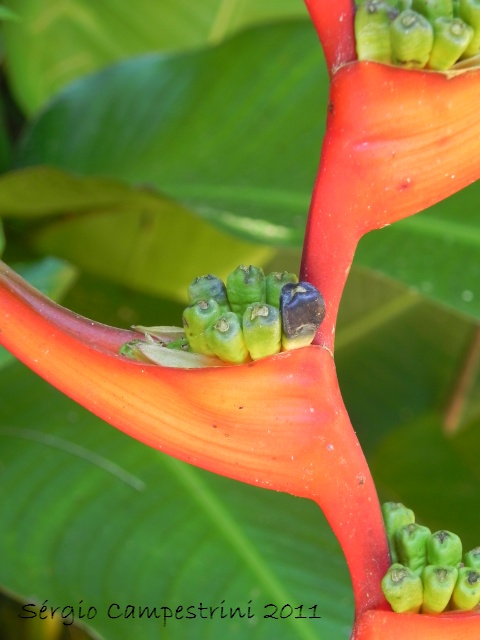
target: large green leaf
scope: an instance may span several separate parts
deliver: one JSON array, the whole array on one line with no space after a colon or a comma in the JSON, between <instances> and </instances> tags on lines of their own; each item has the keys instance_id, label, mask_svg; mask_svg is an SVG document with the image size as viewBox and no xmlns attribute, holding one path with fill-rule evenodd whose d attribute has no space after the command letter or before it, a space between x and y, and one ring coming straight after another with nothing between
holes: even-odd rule
<instances>
[{"instance_id":1,"label":"large green leaf","mask_svg":"<svg viewBox=\"0 0 480 640\"><path fill-rule=\"evenodd\" d=\"M6 172L10 159L10 141L6 125L2 95L0 93L0 173Z\"/></svg>"},{"instance_id":2,"label":"large green leaf","mask_svg":"<svg viewBox=\"0 0 480 640\"><path fill-rule=\"evenodd\" d=\"M309 24L296 23L254 29L211 51L166 58L151 57L125 63L67 89L26 134L19 157L21 165L48 163L86 174L108 174L132 183L146 182L190 204L201 216L239 236L276 244L301 245L325 115L327 80L316 38ZM361 243L356 261L415 287L428 297L479 318L480 300L475 284L478 279L478 235L476 231L478 188L477 184L426 212L369 235ZM104 125L111 119L118 125L113 128ZM142 95L142 109L138 108L137 95ZM255 66L255 75L250 74L250 63Z\"/></svg>"},{"instance_id":3,"label":"large green leaf","mask_svg":"<svg viewBox=\"0 0 480 640\"><path fill-rule=\"evenodd\" d=\"M347 286L337 329L336 360L342 391L353 423L362 435L362 445L369 454L388 431L426 414L444 412L455 390L476 327L471 321L430 302L423 296L365 270L357 269L352 272Z\"/></svg>"},{"instance_id":4,"label":"large green leaf","mask_svg":"<svg viewBox=\"0 0 480 640\"><path fill-rule=\"evenodd\" d=\"M249 24L275 19L305 15L304 4L298 0L248 0L240 2L236 0L204 0L200 3L193 0L164 0L157 2L138 0L134 3L123 0L103 0L97 3L86 0L7 0L7 5L21 17L20 23L5 25L4 29L9 75L20 104L28 112L33 112L62 87L70 81L120 59L151 51L176 50L219 41L229 34Z\"/></svg>"},{"instance_id":5,"label":"large green leaf","mask_svg":"<svg viewBox=\"0 0 480 640\"><path fill-rule=\"evenodd\" d=\"M317 37L311 25L304 21L249 30L216 48L175 56L153 55L125 62L68 87L36 121L24 137L18 159L20 165L49 164L81 174L111 176L133 184L148 184L186 203L209 221L242 237L272 244L301 245L324 125L328 82Z\"/></svg>"},{"instance_id":6,"label":"large green leaf","mask_svg":"<svg viewBox=\"0 0 480 640\"><path fill-rule=\"evenodd\" d=\"M478 332L477 326L466 319L426 300L423 296L378 277L373 278L367 270L353 270L347 289L338 328L336 360L341 389L353 423L368 459L382 499L405 502L414 509L419 519L434 530L445 528L459 533L467 547L478 546L478 512L474 506L480 501L480 475L478 471L478 457L480 453L480 407L474 390L480 388L480 369L478 365L470 369L470 380L465 380L465 366ZM464 410L457 412L457 422L451 422L452 408L459 400Z\"/></svg>"},{"instance_id":7,"label":"large green leaf","mask_svg":"<svg viewBox=\"0 0 480 640\"><path fill-rule=\"evenodd\" d=\"M478 511L476 507L480 500L480 476L478 468L478 458L480 451L480 421L478 417L474 424L475 428L460 432L449 438L442 429L442 415L426 413L403 425L398 425L396 430L388 434L380 444L372 460L372 467L379 491L389 499L400 499L413 508L423 522L434 531L445 529L460 534L466 551L480 545L480 537Z\"/></svg>"},{"instance_id":8,"label":"large green leaf","mask_svg":"<svg viewBox=\"0 0 480 640\"><path fill-rule=\"evenodd\" d=\"M372 268L401 281L437 301L480 320L480 290L478 284L480 280L480 217L479 213L480 193L480 183L476 183L425 212L368 235L361 241L357 255L358 263Z\"/></svg>"},{"instance_id":9,"label":"large green leaf","mask_svg":"<svg viewBox=\"0 0 480 640\"><path fill-rule=\"evenodd\" d=\"M314 503L228 481L178 462L123 435L85 412L17 363L0 373L0 387L7 401L0 402L0 476L3 489L0 498L0 544L2 584L38 605L75 606L77 614L80 601L84 611L93 605L99 613L89 623L103 638L115 640L142 638L230 638L325 640L347 640L353 611L347 570L338 545ZM176 607L193 605L197 619L170 620L139 618L139 607L169 607L175 612ZM249 601L254 618L220 618L219 612L210 619L200 619L198 606L246 608ZM317 605L318 620L294 619L299 609L289 616L290 608L302 605L304 615L312 615L308 608ZM107 614L110 604L114 615L133 604L136 613L128 618L110 619ZM264 608L269 602L283 608L284 620L263 619L274 607Z\"/></svg>"},{"instance_id":10,"label":"large green leaf","mask_svg":"<svg viewBox=\"0 0 480 640\"><path fill-rule=\"evenodd\" d=\"M45 167L10 173L0 179L0 208L4 214L21 218L47 216L63 213L68 215L40 229L36 228L35 244L43 253L56 255L68 259L92 273L109 278L131 288L184 301L188 284L198 275L212 272L223 278L242 261L262 264L272 254L271 250L258 244L252 245L225 234L193 215L183 207L146 189L134 189L114 180L93 178L79 179L52 168ZM214 252L207 247L216 247Z\"/></svg>"}]
</instances>

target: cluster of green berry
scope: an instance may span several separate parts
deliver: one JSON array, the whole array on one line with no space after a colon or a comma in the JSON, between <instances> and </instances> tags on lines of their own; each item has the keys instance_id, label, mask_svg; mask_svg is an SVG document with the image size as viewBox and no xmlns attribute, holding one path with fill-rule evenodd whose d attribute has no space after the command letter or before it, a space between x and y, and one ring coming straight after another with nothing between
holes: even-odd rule
<instances>
[{"instance_id":1,"label":"cluster of green berry","mask_svg":"<svg viewBox=\"0 0 480 640\"><path fill-rule=\"evenodd\" d=\"M472 610L480 603L480 546L465 554L462 559L462 542L456 534L442 530L432 534L428 528L416 523L413 511L398 503L389 502L381 506L388 538L392 563L382 582L382 588L386 598L395 612L402 613L424 613L437 614L447 609L458 610Z\"/></svg>"},{"instance_id":2,"label":"cluster of green berry","mask_svg":"<svg viewBox=\"0 0 480 640\"><path fill-rule=\"evenodd\" d=\"M442 71L449 69L460 60L470 59L480 54L480 3L476 0L362 0L356 9L355 24L356 47L358 59L399 65L410 68L425 68Z\"/></svg>"},{"instance_id":3,"label":"cluster of green berry","mask_svg":"<svg viewBox=\"0 0 480 640\"><path fill-rule=\"evenodd\" d=\"M145 340L136 340L121 347L120 354L170 367L214 366L222 363L241 364L293 349L310 345L325 315L325 303L319 291L310 283L300 282L295 274L274 272L266 276L260 267L239 265L227 278L225 283L218 277L211 275L202 276L195 279L188 288L189 305L183 312L183 329L172 327L133 327L145 334Z\"/></svg>"}]
</instances>

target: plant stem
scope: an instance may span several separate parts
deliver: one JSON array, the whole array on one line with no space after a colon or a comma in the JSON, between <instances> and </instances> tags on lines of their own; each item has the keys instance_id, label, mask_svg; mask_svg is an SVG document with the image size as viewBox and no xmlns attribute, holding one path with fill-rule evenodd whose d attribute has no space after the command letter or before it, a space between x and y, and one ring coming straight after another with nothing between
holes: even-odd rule
<instances>
[{"instance_id":1,"label":"plant stem","mask_svg":"<svg viewBox=\"0 0 480 640\"><path fill-rule=\"evenodd\" d=\"M356 59L354 30L353 26L354 6L353 0L304 0L321 41L328 68L331 76L337 68Z\"/></svg>"}]
</instances>

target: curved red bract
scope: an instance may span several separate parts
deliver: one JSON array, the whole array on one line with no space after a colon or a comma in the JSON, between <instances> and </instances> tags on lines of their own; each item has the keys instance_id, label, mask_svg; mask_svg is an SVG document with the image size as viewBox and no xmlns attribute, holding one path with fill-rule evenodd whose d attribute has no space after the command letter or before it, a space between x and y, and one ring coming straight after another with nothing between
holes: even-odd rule
<instances>
[{"instance_id":1,"label":"curved red bract","mask_svg":"<svg viewBox=\"0 0 480 640\"><path fill-rule=\"evenodd\" d=\"M321 347L311 346L240 366L187 370L137 363L117 354L117 348L133 334L98 324L77 316L46 299L4 264L0 262L0 342L39 375L103 419L141 442L202 468L255 485L313 499L321 506L342 546L351 572L357 610L386 605L380 589L380 580L387 567L388 553L381 515L372 478L342 401L331 354Z\"/></svg>"},{"instance_id":2,"label":"curved red bract","mask_svg":"<svg viewBox=\"0 0 480 640\"><path fill-rule=\"evenodd\" d=\"M369 62L354 62L343 66L334 73L331 84L329 113L320 166L311 205L305 240L301 278L310 281L321 290L326 302L327 314L314 341L333 350L335 322L343 289L358 242L365 233L414 214L456 192L480 177L480 119L477 112L480 99L480 69L449 75L434 72L410 70Z\"/></svg>"},{"instance_id":3,"label":"curved red bract","mask_svg":"<svg viewBox=\"0 0 480 640\"><path fill-rule=\"evenodd\" d=\"M406 614L398 614L391 611L367 611L358 618L355 627L351 640L473 640L480 637L480 614L478 610L473 612L448 612L437 615L416 614L412 615Z\"/></svg>"}]
</instances>

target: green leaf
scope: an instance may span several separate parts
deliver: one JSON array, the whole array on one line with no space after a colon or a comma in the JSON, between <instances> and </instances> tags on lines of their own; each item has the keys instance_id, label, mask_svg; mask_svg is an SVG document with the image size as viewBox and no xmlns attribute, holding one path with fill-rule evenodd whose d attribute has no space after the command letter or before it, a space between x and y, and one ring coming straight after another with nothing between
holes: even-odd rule
<instances>
[{"instance_id":1,"label":"green leaf","mask_svg":"<svg viewBox=\"0 0 480 640\"><path fill-rule=\"evenodd\" d=\"M480 545L480 535L478 525L478 510L472 506L480 502L480 475L478 469L478 453L480 449L479 422L478 418L474 427L449 438L442 429L442 416L426 413L402 426L387 436L378 448L372 460L372 469L382 495L398 497L414 510L423 523L430 527L432 531L443 529L456 532L461 538L466 551Z\"/></svg>"},{"instance_id":2,"label":"green leaf","mask_svg":"<svg viewBox=\"0 0 480 640\"><path fill-rule=\"evenodd\" d=\"M10 141L6 124L4 110L3 99L0 93L0 174L7 170L10 160Z\"/></svg>"},{"instance_id":3,"label":"green leaf","mask_svg":"<svg viewBox=\"0 0 480 640\"><path fill-rule=\"evenodd\" d=\"M433 303L423 296L367 270L357 268L352 271L343 300L336 335L336 363L343 396L353 424L361 435L364 449L368 455L387 432L421 415L445 411L454 391L476 328L472 322Z\"/></svg>"},{"instance_id":4,"label":"green leaf","mask_svg":"<svg viewBox=\"0 0 480 640\"><path fill-rule=\"evenodd\" d=\"M252 29L213 49L174 56L153 55L125 62L70 86L41 115L25 135L18 157L20 165L50 164L83 175L106 175L134 184L147 184L186 204L212 223L243 238L276 245L301 246L324 127L328 80L316 34L309 23L297 22Z\"/></svg>"},{"instance_id":5,"label":"green leaf","mask_svg":"<svg viewBox=\"0 0 480 640\"><path fill-rule=\"evenodd\" d=\"M357 264L369 267L404 283L432 299L453 309L476 319L480 319L480 292L478 286L480 275L480 265L478 257L480 252L480 237L478 211L480 199L480 183L476 183L422 213L370 234L361 241L356 257Z\"/></svg>"},{"instance_id":6,"label":"green leaf","mask_svg":"<svg viewBox=\"0 0 480 640\"><path fill-rule=\"evenodd\" d=\"M478 510L474 507L480 499L480 474L478 470L478 457L480 449L480 406L478 401L480 385L480 368L479 329L472 321L428 300L423 296L364 270L354 269L348 282L337 330L336 361L340 384L347 408L368 460L382 500L400 501L413 508L419 521L434 530L445 528L458 533L467 547L478 546Z\"/></svg>"},{"instance_id":7,"label":"green leaf","mask_svg":"<svg viewBox=\"0 0 480 640\"><path fill-rule=\"evenodd\" d=\"M134 3L117 0L103 0L97 3L86 0L8 0L8 6L21 16L22 23L5 25L5 43L9 63L8 68L9 76L19 102L26 112L33 113L62 87L71 81L121 59L148 52L164 50L179 50L217 42L232 33L254 23L305 15L305 5L297 0L248 0L240 2L233 0L204 0L200 3L193 0L164 0L157 2L138 0Z\"/></svg>"},{"instance_id":8,"label":"green leaf","mask_svg":"<svg viewBox=\"0 0 480 640\"><path fill-rule=\"evenodd\" d=\"M59 300L71 287L77 276L77 271L73 266L60 260L50 257L31 263L15 263L12 267L24 278L43 293L54 300ZM0 369L14 361L14 357L6 350L0 346Z\"/></svg>"},{"instance_id":9,"label":"green leaf","mask_svg":"<svg viewBox=\"0 0 480 640\"><path fill-rule=\"evenodd\" d=\"M212 272L222 278L244 261L262 265L272 254L271 248L248 244L225 234L193 215L183 207L146 189L134 189L116 181L94 178L80 179L51 168L40 168L8 174L0 179L0 208L5 214L19 217L42 216L64 213L68 216L45 226L34 237L36 247L45 254L53 254L67 259L89 271L135 289L185 302L187 287L196 276Z\"/></svg>"},{"instance_id":10,"label":"green leaf","mask_svg":"<svg viewBox=\"0 0 480 640\"><path fill-rule=\"evenodd\" d=\"M47 598L47 606L74 606L77 621L80 600L84 612L93 605L98 612L92 620L82 619L106 640L157 639L160 633L173 640L215 638L248 638L290 640L348 640L353 608L348 575L342 554L318 508L313 503L223 479L174 460L121 434L69 401L18 363L0 373L0 389L8 401L0 403L0 479L3 489L0 496L0 548L3 586L40 607ZM138 607L167 607L192 606L197 619L171 619L139 618ZM221 619L218 612L201 620L198 606L216 607L227 606L228 617ZM253 618L229 617L229 607L245 609L250 602ZM307 617L315 604L321 620L294 619L301 604ZM108 607L115 602L111 615L123 614L127 605L135 606L135 614L128 618L108 618ZM263 618L275 608L264 607L272 602L284 619Z\"/></svg>"},{"instance_id":11,"label":"green leaf","mask_svg":"<svg viewBox=\"0 0 480 640\"><path fill-rule=\"evenodd\" d=\"M14 21L16 22L20 20L20 19L19 15L4 5L0 3L0 21Z\"/></svg>"},{"instance_id":12,"label":"green leaf","mask_svg":"<svg viewBox=\"0 0 480 640\"><path fill-rule=\"evenodd\" d=\"M1 219L0 220L0 256L1 256L5 247L5 238L3 229L3 225Z\"/></svg>"}]
</instances>

